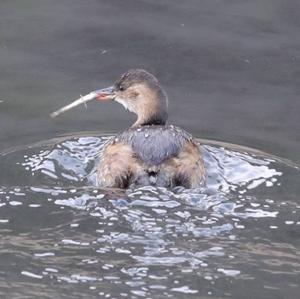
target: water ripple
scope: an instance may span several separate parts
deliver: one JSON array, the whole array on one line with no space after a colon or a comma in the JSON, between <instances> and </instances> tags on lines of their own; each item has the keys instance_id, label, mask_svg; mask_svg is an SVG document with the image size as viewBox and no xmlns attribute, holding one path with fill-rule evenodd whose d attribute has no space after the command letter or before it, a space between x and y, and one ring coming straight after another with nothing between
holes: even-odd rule
<instances>
[{"instance_id":1,"label":"water ripple","mask_svg":"<svg viewBox=\"0 0 300 299\"><path fill-rule=\"evenodd\" d=\"M298 197L299 191L299 171L275 158L239 149L204 143L202 147L207 171L207 187L191 190L178 187L172 190L147 186L131 190L97 189L93 183L94 169L101 151L110 136L96 137L92 136L73 138L12 153L1 157L1 164L7 171L4 182L0 187L0 229L1 233L0 248L0 295L6 294L8 285L14 285L14 290L31 298L87 298L200 298L221 298L233 296L232 290L244 290L246 284L249 291L258 286L266 290L266 298L275 298L278 290L276 281L286 280L289 288L297 288L299 277L299 248L300 206Z\"/></svg>"}]
</instances>

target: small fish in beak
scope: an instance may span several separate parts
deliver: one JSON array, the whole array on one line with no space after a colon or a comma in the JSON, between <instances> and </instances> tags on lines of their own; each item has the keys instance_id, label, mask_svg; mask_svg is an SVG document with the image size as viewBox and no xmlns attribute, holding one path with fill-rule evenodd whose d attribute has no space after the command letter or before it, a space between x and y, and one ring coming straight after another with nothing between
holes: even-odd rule
<instances>
[{"instance_id":1,"label":"small fish in beak","mask_svg":"<svg viewBox=\"0 0 300 299\"><path fill-rule=\"evenodd\" d=\"M55 111L50 114L51 117L54 118L63 113L79 105L87 103L88 101L95 100L105 101L112 100L115 98L115 92L114 87L109 87L107 88L98 90L90 92L90 93L84 96L82 96L78 99L67 105Z\"/></svg>"}]
</instances>

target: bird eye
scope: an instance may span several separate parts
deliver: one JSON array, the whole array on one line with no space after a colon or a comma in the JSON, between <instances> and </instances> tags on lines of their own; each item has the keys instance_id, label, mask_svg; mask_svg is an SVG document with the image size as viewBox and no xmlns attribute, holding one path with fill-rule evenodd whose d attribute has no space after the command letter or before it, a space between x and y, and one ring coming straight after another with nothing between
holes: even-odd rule
<instances>
[{"instance_id":1,"label":"bird eye","mask_svg":"<svg viewBox=\"0 0 300 299\"><path fill-rule=\"evenodd\" d=\"M123 86L119 86L119 90L122 91L126 90L125 89Z\"/></svg>"}]
</instances>

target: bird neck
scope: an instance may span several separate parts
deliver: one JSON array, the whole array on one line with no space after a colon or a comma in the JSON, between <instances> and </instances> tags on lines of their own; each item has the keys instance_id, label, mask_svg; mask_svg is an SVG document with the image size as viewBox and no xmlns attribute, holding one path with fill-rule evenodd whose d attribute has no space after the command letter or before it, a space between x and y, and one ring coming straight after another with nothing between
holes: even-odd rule
<instances>
[{"instance_id":1,"label":"bird neck","mask_svg":"<svg viewBox=\"0 0 300 299\"><path fill-rule=\"evenodd\" d=\"M165 125L167 121L168 115L167 111L168 101L167 97L164 91L160 89L158 89L153 99L149 98L143 103L145 103L137 112L137 117L138 115L137 121L131 126L133 127L151 125Z\"/></svg>"},{"instance_id":2,"label":"bird neck","mask_svg":"<svg viewBox=\"0 0 300 299\"><path fill-rule=\"evenodd\" d=\"M163 115L162 113L151 115L150 117L143 119L139 119L139 117L135 123L134 123L132 127L144 126L149 125L165 125L167 120L167 115L166 111Z\"/></svg>"}]
</instances>

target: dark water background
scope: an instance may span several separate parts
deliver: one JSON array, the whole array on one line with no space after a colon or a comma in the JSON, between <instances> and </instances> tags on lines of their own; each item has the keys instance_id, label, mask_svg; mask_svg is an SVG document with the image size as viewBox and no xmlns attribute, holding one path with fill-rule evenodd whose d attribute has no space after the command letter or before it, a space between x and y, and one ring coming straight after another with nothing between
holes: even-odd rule
<instances>
[{"instance_id":1,"label":"dark water background","mask_svg":"<svg viewBox=\"0 0 300 299\"><path fill-rule=\"evenodd\" d=\"M298 298L300 290L300 229L299 171L295 167L300 161L300 33L300 2L291 0L235 1L210 0L200 1L165 1L133 0L87 1L1 0L0 6L0 205L0 298L273 298ZM148 188L124 192L98 189L92 186L92 171L97 154L105 141L104 132L112 133L129 126L134 120L134 116L126 113L120 105L91 103L87 109L79 107L54 120L49 117L49 113L85 93L109 85L123 72L132 67L145 68L157 76L168 93L170 101L170 122L182 127L197 137L248 146L293 161L292 163L246 148L204 140L202 146L208 171L208 190L169 190Z\"/></svg>"}]
</instances>

